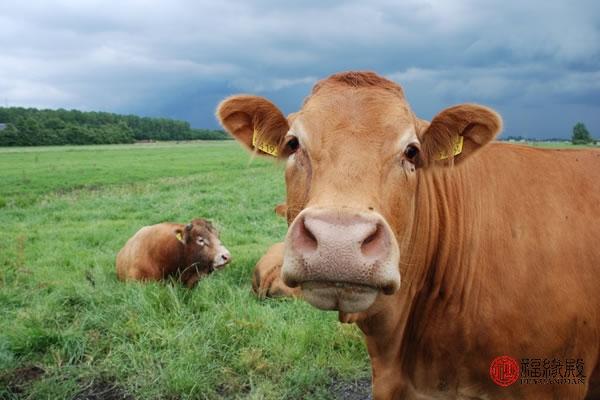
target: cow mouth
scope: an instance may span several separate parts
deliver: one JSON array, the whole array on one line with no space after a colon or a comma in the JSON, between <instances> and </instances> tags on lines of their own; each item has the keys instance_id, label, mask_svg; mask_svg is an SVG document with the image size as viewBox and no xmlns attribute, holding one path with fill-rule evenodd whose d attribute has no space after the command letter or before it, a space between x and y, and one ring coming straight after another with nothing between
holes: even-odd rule
<instances>
[{"instance_id":1,"label":"cow mouth","mask_svg":"<svg viewBox=\"0 0 600 400\"><path fill-rule=\"evenodd\" d=\"M219 270L224 268L229 262L225 262L216 264L218 263L213 264L210 268L211 272L214 272L215 270Z\"/></svg>"},{"instance_id":2,"label":"cow mouth","mask_svg":"<svg viewBox=\"0 0 600 400\"><path fill-rule=\"evenodd\" d=\"M324 310L337 310L348 313L361 312L367 310L375 301L377 296L381 290L371 286L360 284L344 282L306 281L301 284L302 290L305 300L315 307Z\"/></svg>"},{"instance_id":3,"label":"cow mouth","mask_svg":"<svg viewBox=\"0 0 600 400\"><path fill-rule=\"evenodd\" d=\"M216 258L211 266L211 272L222 269L228 264L231 262L231 256L227 254L227 258L222 256Z\"/></svg>"}]
</instances>

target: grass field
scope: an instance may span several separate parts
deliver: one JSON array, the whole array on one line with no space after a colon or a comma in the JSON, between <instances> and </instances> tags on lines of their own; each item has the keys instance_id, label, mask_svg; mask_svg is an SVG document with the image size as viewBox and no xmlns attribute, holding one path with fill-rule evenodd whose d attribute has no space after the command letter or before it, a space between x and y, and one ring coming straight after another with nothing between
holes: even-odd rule
<instances>
[{"instance_id":1,"label":"grass field","mask_svg":"<svg viewBox=\"0 0 600 400\"><path fill-rule=\"evenodd\" d=\"M251 272L257 260L269 245L284 238L286 223L273 213L273 207L284 199L283 170L269 161L256 159L250 163L249 158L234 142L11 149L0 149L0 381L0 399L134 398L139 399L233 398L270 399L293 398L335 398L336 385L370 377L368 357L357 327L337 323L337 314L321 312L298 300L259 301L250 293ZM114 256L127 239L142 226L163 221L187 221L196 216L210 217L222 231L221 238L235 259L226 269L201 282L194 290L187 290L176 284L125 284L115 279Z\"/></svg>"}]
</instances>

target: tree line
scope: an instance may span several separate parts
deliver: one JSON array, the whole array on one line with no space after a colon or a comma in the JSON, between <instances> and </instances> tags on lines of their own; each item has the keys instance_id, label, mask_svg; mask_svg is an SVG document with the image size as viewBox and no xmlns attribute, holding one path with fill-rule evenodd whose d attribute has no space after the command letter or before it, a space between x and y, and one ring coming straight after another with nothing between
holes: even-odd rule
<instances>
[{"instance_id":1,"label":"tree line","mask_svg":"<svg viewBox=\"0 0 600 400\"><path fill-rule=\"evenodd\" d=\"M224 131L191 128L188 122L164 118L141 117L134 115L122 115L104 112L85 112L77 110L41 110L33 108L11 107L0 107L0 146L16 146L105 144L132 143L136 141L203 140L221 140L230 138Z\"/></svg>"},{"instance_id":2,"label":"tree line","mask_svg":"<svg viewBox=\"0 0 600 400\"><path fill-rule=\"evenodd\" d=\"M600 142L599 140L594 139L583 122L577 122L574 126L572 130L571 143L575 145L588 145L599 144ZM526 141L531 142L563 142L567 139L563 138L545 138L541 139L537 138L530 138L518 135L518 136L511 135L499 140L518 141L522 142Z\"/></svg>"}]
</instances>

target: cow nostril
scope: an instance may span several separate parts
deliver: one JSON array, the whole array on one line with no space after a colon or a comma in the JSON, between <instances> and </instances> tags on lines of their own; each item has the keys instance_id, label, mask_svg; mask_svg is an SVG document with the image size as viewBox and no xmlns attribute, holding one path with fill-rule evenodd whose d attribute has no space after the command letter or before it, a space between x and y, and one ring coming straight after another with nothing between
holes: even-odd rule
<instances>
[{"instance_id":1,"label":"cow nostril","mask_svg":"<svg viewBox=\"0 0 600 400\"><path fill-rule=\"evenodd\" d=\"M221 256L224 261L227 261L229 258L229 256L225 254L224 254Z\"/></svg>"},{"instance_id":2,"label":"cow nostril","mask_svg":"<svg viewBox=\"0 0 600 400\"><path fill-rule=\"evenodd\" d=\"M384 234L384 230L381 224L377 224L373 232L362 241L361 246L361 251L364 256L370 257L374 256L378 256L383 249L384 242L383 238Z\"/></svg>"},{"instance_id":3,"label":"cow nostril","mask_svg":"<svg viewBox=\"0 0 600 400\"><path fill-rule=\"evenodd\" d=\"M318 246L318 242L315 236L311 230L306 226L304 218L298 221L298 225L294 232L294 247L298 250L305 252L311 252L316 250Z\"/></svg>"}]
</instances>

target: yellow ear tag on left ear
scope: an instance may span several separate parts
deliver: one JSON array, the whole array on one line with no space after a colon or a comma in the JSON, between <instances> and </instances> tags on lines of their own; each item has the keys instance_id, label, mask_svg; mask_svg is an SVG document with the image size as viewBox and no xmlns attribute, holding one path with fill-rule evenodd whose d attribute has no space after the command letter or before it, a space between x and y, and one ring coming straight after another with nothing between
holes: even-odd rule
<instances>
[{"instance_id":1,"label":"yellow ear tag on left ear","mask_svg":"<svg viewBox=\"0 0 600 400\"><path fill-rule=\"evenodd\" d=\"M459 135L456 139L452 149L452 156L455 156L461 153L463 149L464 137ZM441 152L438 159L441 160L449 158L451 156L447 153L443 152Z\"/></svg>"},{"instance_id":2,"label":"yellow ear tag on left ear","mask_svg":"<svg viewBox=\"0 0 600 400\"><path fill-rule=\"evenodd\" d=\"M253 133L252 143L255 148L263 152L271 155L276 157L278 154L277 150L278 146L272 143L267 143L269 142L264 141L259 132L255 129Z\"/></svg>"},{"instance_id":3,"label":"yellow ear tag on left ear","mask_svg":"<svg viewBox=\"0 0 600 400\"><path fill-rule=\"evenodd\" d=\"M183 241L183 237L181 233L177 232L179 233L176 233L176 237L179 241Z\"/></svg>"}]
</instances>

